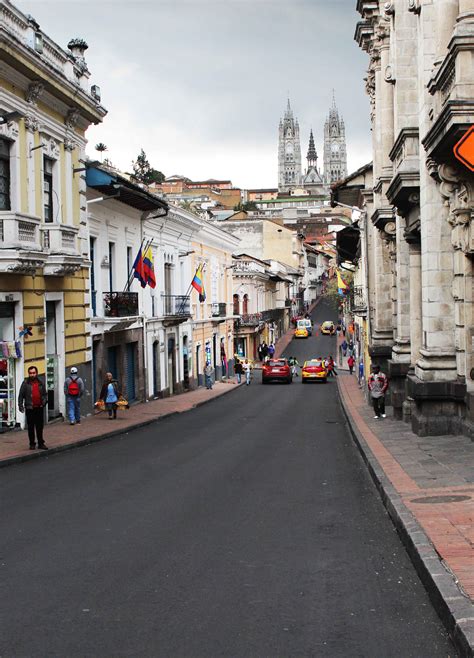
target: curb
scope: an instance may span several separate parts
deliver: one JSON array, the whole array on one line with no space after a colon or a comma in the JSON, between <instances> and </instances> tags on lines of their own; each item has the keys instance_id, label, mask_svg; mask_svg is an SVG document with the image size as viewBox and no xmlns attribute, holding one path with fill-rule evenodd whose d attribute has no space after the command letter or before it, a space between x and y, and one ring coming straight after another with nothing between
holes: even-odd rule
<instances>
[{"instance_id":1,"label":"curb","mask_svg":"<svg viewBox=\"0 0 474 658\"><path fill-rule=\"evenodd\" d=\"M367 444L349 411L338 381L339 398L349 429L381 497L382 501L423 584L436 611L446 628L461 658L472 658L474 654L474 627L473 606L456 585L453 575L447 570L422 527L405 505Z\"/></svg>"},{"instance_id":2,"label":"curb","mask_svg":"<svg viewBox=\"0 0 474 658\"><path fill-rule=\"evenodd\" d=\"M203 400L182 411L174 411L166 412L158 416L142 421L136 423L125 428L119 428L100 435L92 436L72 443L50 448L46 451L37 451L4 459L0 461L0 468L11 466L17 464L26 462L37 459L46 458L54 454L82 447L108 439L120 435L126 434L133 430L139 429L172 416L188 412L222 397L241 387L243 384L233 384L228 390L223 391L220 395Z\"/></svg>"}]
</instances>

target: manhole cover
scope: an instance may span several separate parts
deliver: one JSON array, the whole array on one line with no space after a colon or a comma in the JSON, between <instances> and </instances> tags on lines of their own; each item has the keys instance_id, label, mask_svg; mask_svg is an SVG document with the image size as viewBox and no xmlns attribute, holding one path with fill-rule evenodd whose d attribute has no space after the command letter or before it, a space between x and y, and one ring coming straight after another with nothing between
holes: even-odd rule
<instances>
[{"instance_id":1,"label":"manhole cover","mask_svg":"<svg viewBox=\"0 0 474 658\"><path fill-rule=\"evenodd\" d=\"M430 496L411 500L412 503L429 504L435 504L448 503L461 502L466 501L471 499L471 496L463 495L441 495L437 496Z\"/></svg>"}]
</instances>

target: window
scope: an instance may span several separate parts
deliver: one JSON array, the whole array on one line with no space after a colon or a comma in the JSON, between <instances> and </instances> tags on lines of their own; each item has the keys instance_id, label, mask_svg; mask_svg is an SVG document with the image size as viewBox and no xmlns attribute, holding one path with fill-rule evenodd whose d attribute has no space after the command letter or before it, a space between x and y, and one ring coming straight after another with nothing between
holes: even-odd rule
<instances>
[{"instance_id":1,"label":"window","mask_svg":"<svg viewBox=\"0 0 474 658\"><path fill-rule=\"evenodd\" d=\"M243 314L246 315L248 314L248 295L246 294L244 294L243 299Z\"/></svg>"},{"instance_id":2,"label":"window","mask_svg":"<svg viewBox=\"0 0 474 658\"><path fill-rule=\"evenodd\" d=\"M132 258L132 247L128 246L127 247L127 288L128 292L130 290L131 280L130 276L133 263Z\"/></svg>"},{"instance_id":3,"label":"window","mask_svg":"<svg viewBox=\"0 0 474 658\"><path fill-rule=\"evenodd\" d=\"M172 270L173 266L169 263L165 263L164 270L164 280L165 294L168 295L172 295Z\"/></svg>"},{"instance_id":4,"label":"window","mask_svg":"<svg viewBox=\"0 0 474 658\"><path fill-rule=\"evenodd\" d=\"M235 315L239 315L240 313L240 309L239 296L238 294L234 294L233 297L233 314Z\"/></svg>"},{"instance_id":5,"label":"window","mask_svg":"<svg viewBox=\"0 0 474 658\"><path fill-rule=\"evenodd\" d=\"M115 245L113 242L109 242L108 247L109 270L109 291L113 293L114 287L113 289L114 283L114 259Z\"/></svg>"},{"instance_id":6,"label":"window","mask_svg":"<svg viewBox=\"0 0 474 658\"><path fill-rule=\"evenodd\" d=\"M10 149L9 142L5 140L0 140L0 210L11 210L10 201Z\"/></svg>"},{"instance_id":7,"label":"window","mask_svg":"<svg viewBox=\"0 0 474 658\"><path fill-rule=\"evenodd\" d=\"M53 160L45 157L43 165L44 169L43 174L43 187L44 209L44 222L50 223L54 221L53 212Z\"/></svg>"}]
</instances>

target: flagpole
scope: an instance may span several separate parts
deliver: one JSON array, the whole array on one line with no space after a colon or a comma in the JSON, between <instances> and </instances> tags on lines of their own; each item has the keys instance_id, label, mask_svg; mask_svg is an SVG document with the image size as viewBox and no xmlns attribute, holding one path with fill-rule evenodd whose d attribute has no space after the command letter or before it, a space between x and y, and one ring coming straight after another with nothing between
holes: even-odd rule
<instances>
[{"instance_id":1,"label":"flagpole","mask_svg":"<svg viewBox=\"0 0 474 658\"><path fill-rule=\"evenodd\" d=\"M141 250L142 252L142 257L150 245L152 241L152 238L146 242L146 241L146 238L143 238L138 254ZM124 291L128 289L128 291L133 281L134 276L133 273L134 268L134 264L133 264L129 273L126 285ZM143 248L145 241L146 243L144 248Z\"/></svg>"},{"instance_id":2,"label":"flagpole","mask_svg":"<svg viewBox=\"0 0 474 658\"><path fill-rule=\"evenodd\" d=\"M192 291L193 286L192 283L199 269L199 265L196 269L195 274L192 279L192 281L188 288L187 292L183 299L181 304L178 310L178 315L180 314L184 307L185 302L187 298L189 298Z\"/></svg>"}]
</instances>

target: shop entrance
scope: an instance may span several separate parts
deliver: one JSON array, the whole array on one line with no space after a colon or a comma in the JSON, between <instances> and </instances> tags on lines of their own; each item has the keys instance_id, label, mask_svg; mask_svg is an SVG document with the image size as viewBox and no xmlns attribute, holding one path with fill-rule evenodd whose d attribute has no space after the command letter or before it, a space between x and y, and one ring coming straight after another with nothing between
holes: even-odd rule
<instances>
[{"instance_id":1,"label":"shop entrance","mask_svg":"<svg viewBox=\"0 0 474 658\"><path fill-rule=\"evenodd\" d=\"M176 381L176 349L175 351L176 344L174 336L168 336L168 383L170 395L174 393Z\"/></svg>"},{"instance_id":2,"label":"shop entrance","mask_svg":"<svg viewBox=\"0 0 474 658\"><path fill-rule=\"evenodd\" d=\"M58 322L58 301L46 301L46 383L48 399L48 419L53 419L59 417L60 413L59 368L59 355Z\"/></svg>"},{"instance_id":3,"label":"shop entrance","mask_svg":"<svg viewBox=\"0 0 474 658\"><path fill-rule=\"evenodd\" d=\"M12 350L14 347L15 330L14 315L14 303L0 303L0 433L9 429L15 426L16 418L16 400L15 377L15 360Z\"/></svg>"}]
</instances>

